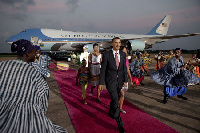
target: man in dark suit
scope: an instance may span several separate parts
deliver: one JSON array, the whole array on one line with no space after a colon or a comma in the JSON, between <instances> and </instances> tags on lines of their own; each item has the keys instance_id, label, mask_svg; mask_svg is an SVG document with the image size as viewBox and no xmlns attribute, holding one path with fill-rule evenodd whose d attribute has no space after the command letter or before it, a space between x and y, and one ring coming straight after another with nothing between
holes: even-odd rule
<instances>
[{"instance_id":1,"label":"man in dark suit","mask_svg":"<svg viewBox=\"0 0 200 133\"><path fill-rule=\"evenodd\" d=\"M116 37L112 39L112 43L111 44L113 48L113 49L104 53L103 56L100 73L100 76L98 89L102 90L102 85L106 84L106 87L111 97L110 107L109 112L109 116L114 119L116 120L120 133L124 133L125 131L123 127L123 123L121 118L120 115L120 110L118 106L118 96L123 85L124 86L125 86L127 81L128 81L127 76L126 58L126 54L123 52L119 50L121 45L121 41L120 38Z\"/></svg>"}]
</instances>

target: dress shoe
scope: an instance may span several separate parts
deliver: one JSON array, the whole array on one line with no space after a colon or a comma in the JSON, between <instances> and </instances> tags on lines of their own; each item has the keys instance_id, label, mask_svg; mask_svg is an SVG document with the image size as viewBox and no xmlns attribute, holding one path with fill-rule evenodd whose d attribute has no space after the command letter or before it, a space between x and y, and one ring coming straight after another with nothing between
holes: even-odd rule
<instances>
[{"instance_id":1,"label":"dress shoe","mask_svg":"<svg viewBox=\"0 0 200 133\"><path fill-rule=\"evenodd\" d=\"M126 112L127 111L121 110L120 111L120 112L125 114Z\"/></svg>"},{"instance_id":2,"label":"dress shoe","mask_svg":"<svg viewBox=\"0 0 200 133\"><path fill-rule=\"evenodd\" d=\"M119 129L119 133L125 133L125 131L122 125L121 127L120 125Z\"/></svg>"},{"instance_id":3,"label":"dress shoe","mask_svg":"<svg viewBox=\"0 0 200 133\"><path fill-rule=\"evenodd\" d=\"M177 95L178 98L182 98L183 100L187 100L187 98L181 95Z\"/></svg>"},{"instance_id":4,"label":"dress shoe","mask_svg":"<svg viewBox=\"0 0 200 133\"><path fill-rule=\"evenodd\" d=\"M85 100L84 99L84 104L87 105L87 101Z\"/></svg>"},{"instance_id":5,"label":"dress shoe","mask_svg":"<svg viewBox=\"0 0 200 133\"><path fill-rule=\"evenodd\" d=\"M101 99L99 98L95 99L99 102L101 102Z\"/></svg>"}]
</instances>

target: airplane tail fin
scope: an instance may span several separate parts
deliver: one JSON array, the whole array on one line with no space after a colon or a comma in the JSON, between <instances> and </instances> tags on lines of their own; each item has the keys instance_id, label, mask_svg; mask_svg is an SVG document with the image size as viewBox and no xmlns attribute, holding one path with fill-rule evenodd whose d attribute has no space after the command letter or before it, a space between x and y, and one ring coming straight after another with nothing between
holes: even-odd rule
<instances>
[{"instance_id":1,"label":"airplane tail fin","mask_svg":"<svg viewBox=\"0 0 200 133\"><path fill-rule=\"evenodd\" d=\"M169 15L165 16L152 30L146 35L166 35L168 31L168 30L172 17L171 15Z\"/></svg>"}]
</instances>

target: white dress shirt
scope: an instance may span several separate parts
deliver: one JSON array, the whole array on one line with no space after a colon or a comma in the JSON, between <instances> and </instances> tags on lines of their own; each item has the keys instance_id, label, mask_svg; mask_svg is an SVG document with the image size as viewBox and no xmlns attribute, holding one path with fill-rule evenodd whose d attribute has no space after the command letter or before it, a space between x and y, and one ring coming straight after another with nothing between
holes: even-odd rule
<instances>
[{"instance_id":1,"label":"white dress shirt","mask_svg":"<svg viewBox=\"0 0 200 133\"><path fill-rule=\"evenodd\" d=\"M118 55L117 53L118 57L119 63L120 61L120 57L119 50L117 51ZM115 51L112 49L114 56L114 60L115 58L116 51Z\"/></svg>"}]
</instances>

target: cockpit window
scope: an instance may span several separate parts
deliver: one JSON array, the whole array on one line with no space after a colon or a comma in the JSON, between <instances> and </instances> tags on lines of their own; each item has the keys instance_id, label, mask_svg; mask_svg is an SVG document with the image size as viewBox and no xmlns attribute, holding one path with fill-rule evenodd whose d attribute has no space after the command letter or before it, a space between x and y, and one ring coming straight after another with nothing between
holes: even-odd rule
<instances>
[{"instance_id":1,"label":"cockpit window","mask_svg":"<svg viewBox=\"0 0 200 133\"><path fill-rule=\"evenodd\" d=\"M24 32L26 32L26 30L21 31Z\"/></svg>"}]
</instances>

